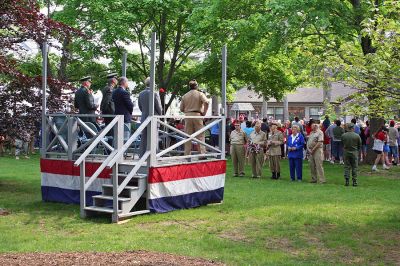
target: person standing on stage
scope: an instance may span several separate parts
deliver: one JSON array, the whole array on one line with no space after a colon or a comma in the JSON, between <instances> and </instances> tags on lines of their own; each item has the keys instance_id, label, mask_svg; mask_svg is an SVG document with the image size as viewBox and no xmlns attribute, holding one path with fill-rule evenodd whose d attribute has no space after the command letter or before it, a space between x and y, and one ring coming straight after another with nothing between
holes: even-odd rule
<instances>
[{"instance_id":1,"label":"person standing on stage","mask_svg":"<svg viewBox=\"0 0 400 266\"><path fill-rule=\"evenodd\" d=\"M248 153L252 170L252 177L255 178L261 178L262 174L262 168L264 160L264 147L266 143L267 140L266 135L262 130L261 132L261 124L258 120L255 124L254 130L250 135L250 136L248 144Z\"/></svg>"},{"instance_id":2,"label":"person standing on stage","mask_svg":"<svg viewBox=\"0 0 400 266\"><path fill-rule=\"evenodd\" d=\"M107 75L107 85L103 88L102 93L103 97L100 105L100 109L102 113L102 114L109 115L113 115L115 111L115 108L114 103L112 99L112 95L114 88L117 84L118 83L117 79L117 75L116 73L112 73L112 74ZM105 117L104 120L106 126L114 119L111 117Z\"/></svg>"},{"instance_id":3,"label":"person standing on stage","mask_svg":"<svg viewBox=\"0 0 400 266\"><path fill-rule=\"evenodd\" d=\"M124 122L126 129L124 129L124 139L128 139L130 135L131 126L132 118L133 104L128 91L127 92L128 84L128 79L125 77L121 77L118 81L118 88L113 91L112 95L112 99L114 103L115 107L115 115L124 115Z\"/></svg>"},{"instance_id":4,"label":"person standing on stage","mask_svg":"<svg viewBox=\"0 0 400 266\"><path fill-rule=\"evenodd\" d=\"M79 114L95 114L95 110L96 111L98 106L94 104L94 98L90 89L91 85L91 78L92 77L88 76L81 79L79 80L83 83L81 83L81 87L75 92L74 106L79 109ZM97 126L96 119L96 117L92 116L94 117L81 117L80 119L84 122L90 122Z\"/></svg>"},{"instance_id":5,"label":"person standing on stage","mask_svg":"<svg viewBox=\"0 0 400 266\"><path fill-rule=\"evenodd\" d=\"M319 129L319 125L313 121L311 125L312 129L309 135L307 142L307 150L309 154L309 158L311 174L311 179L312 177L311 183L317 183L318 181L322 184L326 182L325 180L323 164L323 158L324 154L323 153L324 133Z\"/></svg>"},{"instance_id":6,"label":"person standing on stage","mask_svg":"<svg viewBox=\"0 0 400 266\"><path fill-rule=\"evenodd\" d=\"M344 168L345 186L349 186L350 171L351 169L352 175L353 186L357 186L358 164L358 157L360 149L362 144L360 136L354 132L354 124L347 124L347 130L350 132L347 132L342 135L342 139L344 151Z\"/></svg>"},{"instance_id":7,"label":"person standing on stage","mask_svg":"<svg viewBox=\"0 0 400 266\"><path fill-rule=\"evenodd\" d=\"M268 138L268 150L270 165L270 169L272 174L271 179L279 179L280 177L280 162L282 154L281 146L284 142L284 138L282 132L277 129L277 124L272 122L271 127L271 132Z\"/></svg>"},{"instance_id":8,"label":"person standing on stage","mask_svg":"<svg viewBox=\"0 0 400 266\"><path fill-rule=\"evenodd\" d=\"M235 120L234 123L235 130L231 131L230 136L230 151L233 164L234 172L234 176L243 176L245 175L244 171L245 155L245 149L244 145L245 145L247 141L247 137L245 133L241 128L240 126L240 122L237 120Z\"/></svg>"},{"instance_id":9,"label":"person standing on stage","mask_svg":"<svg viewBox=\"0 0 400 266\"><path fill-rule=\"evenodd\" d=\"M149 115L150 111L149 104L149 99L152 92L150 90L150 78L148 77L145 81L145 90L144 90L139 94L138 101L139 108L142 113L141 116L141 123L142 123L146 120ZM147 129L144 129L141 134L140 150L139 155L140 153L140 157L143 156L146 151L147 147ZM162 113L162 108L159 94L153 91L154 95L154 115L161 115ZM156 132L154 132L154 134L159 134Z\"/></svg>"},{"instance_id":10,"label":"person standing on stage","mask_svg":"<svg viewBox=\"0 0 400 266\"><path fill-rule=\"evenodd\" d=\"M185 94L182 98L180 106L180 111L184 113L187 116L204 116L207 112L209 105L209 101L204 93L200 92L198 89L199 87L197 81L193 79L189 83L190 91ZM203 128L203 118L191 118L189 119L185 119L185 132L189 135L191 135L195 132ZM191 141L185 142L185 155L190 155L192 147ZM205 137L204 132L195 137L199 140L205 142ZM206 151L204 145L198 145L200 150L199 152L203 155Z\"/></svg>"}]
</instances>

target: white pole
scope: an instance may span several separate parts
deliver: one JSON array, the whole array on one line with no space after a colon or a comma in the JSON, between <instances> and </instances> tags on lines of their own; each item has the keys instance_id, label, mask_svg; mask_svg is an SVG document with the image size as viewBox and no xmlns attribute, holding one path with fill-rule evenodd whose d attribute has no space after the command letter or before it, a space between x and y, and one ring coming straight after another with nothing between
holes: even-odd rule
<instances>
[{"instance_id":1,"label":"white pole","mask_svg":"<svg viewBox=\"0 0 400 266\"><path fill-rule=\"evenodd\" d=\"M220 131L220 136L219 140L222 153L221 155L221 159L225 159L225 149L226 121L226 115L227 110L226 101L226 96L227 74L227 48L226 44L225 44L222 49L222 84L221 90L222 88L221 97L221 113L222 119Z\"/></svg>"},{"instance_id":2,"label":"white pole","mask_svg":"<svg viewBox=\"0 0 400 266\"><path fill-rule=\"evenodd\" d=\"M41 157L44 158L46 157L47 137L47 128L46 117L47 101L46 97L47 79L47 52L48 48L47 46L47 42L43 42L42 53L42 117L41 132L42 142Z\"/></svg>"},{"instance_id":3,"label":"white pole","mask_svg":"<svg viewBox=\"0 0 400 266\"><path fill-rule=\"evenodd\" d=\"M150 166L154 166L156 159L156 148L158 144L158 137L157 122L154 117L154 100L155 78L155 69L156 47L156 34L157 33L153 32L151 38L151 46L150 77L150 84L149 107L149 116L153 119L147 127L147 148L150 152L150 158L149 162Z\"/></svg>"}]
</instances>

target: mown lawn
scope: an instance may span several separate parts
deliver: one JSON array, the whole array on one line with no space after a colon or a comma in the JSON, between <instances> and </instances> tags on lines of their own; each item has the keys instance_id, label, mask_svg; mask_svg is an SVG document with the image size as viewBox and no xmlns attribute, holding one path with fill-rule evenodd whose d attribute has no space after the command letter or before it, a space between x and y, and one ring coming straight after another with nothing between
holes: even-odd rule
<instances>
[{"instance_id":1,"label":"mown lawn","mask_svg":"<svg viewBox=\"0 0 400 266\"><path fill-rule=\"evenodd\" d=\"M94 251L113 251L144 250L165 252L212 259L232 265L255 265L366 264L391 265L400 264L400 167L372 174L369 166L362 167L357 188L343 186L343 166L325 164L325 170L328 183L324 185L318 185L307 183L289 182L287 161L283 161L283 180L275 181L265 178L258 180L247 178L233 178L230 163L226 180L224 204L179 211L163 214L155 214L136 217L121 225L112 224L103 218L82 220L79 216L79 206L41 202L39 158L35 156L31 159L17 161L10 157L0 157L0 207L9 210L12 214L0 217L0 252L17 252ZM305 181L309 181L309 169L306 163L304 169ZM268 168L265 168L265 175L269 176ZM249 175L250 171L248 166L246 170Z\"/></svg>"}]
</instances>

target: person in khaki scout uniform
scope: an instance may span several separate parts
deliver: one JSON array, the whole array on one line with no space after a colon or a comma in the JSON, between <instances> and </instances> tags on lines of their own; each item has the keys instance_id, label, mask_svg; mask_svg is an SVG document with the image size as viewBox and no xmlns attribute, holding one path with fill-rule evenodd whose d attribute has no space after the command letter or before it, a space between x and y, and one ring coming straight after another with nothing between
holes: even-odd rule
<instances>
[{"instance_id":1,"label":"person in khaki scout uniform","mask_svg":"<svg viewBox=\"0 0 400 266\"><path fill-rule=\"evenodd\" d=\"M209 108L208 100L204 94L198 90L198 84L196 80L190 80L189 85L190 91L183 96L181 101L180 110L182 112L187 116L204 116ZM203 126L203 118L197 119L185 119L185 132L190 135L204 127ZM187 155L191 154L192 145L191 141L185 143L185 149L184 154ZM205 137L204 132L195 137L199 140L205 142ZM199 145L200 153L203 154L205 153L205 148L203 145Z\"/></svg>"},{"instance_id":2,"label":"person in khaki scout uniform","mask_svg":"<svg viewBox=\"0 0 400 266\"><path fill-rule=\"evenodd\" d=\"M243 176L245 175L244 170L245 154L245 150L244 145L247 141L247 138L246 133L242 130L240 126L240 123L237 119L234 123L235 128L236 129L231 132L230 137L230 142L231 144L230 149L231 157L233 162L234 172L234 176L239 176L237 175Z\"/></svg>"},{"instance_id":3,"label":"person in khaki scout uniform","mask_svg":"<svg viewBox=\"0 0 400 266\"><path fill-rule=\"evenodd\" d=\"M271 127L271 132L268 138L268 145L269 149L268 149L270 164L271 173L272 173L271 179L279 179L280 177L280 169L281 149L281 144L283 144L284 138L282 132L277 129L277 124L272 122Z\"/></svg>"},{"instance_id":4,"label":"person in khaki scout uniform","mask_svg":"<svg viewBox=\"0 0 400 266\"><path fill-rule=\"evenodd\" d=\"M354 124L351 123L346 126L348 131L342 135L342 140L344 148L344 166L345 186L349 186L350 170L352 171L352 176L353 186L357 186L358 159L358 155L362 144L360 136L354 132Z\"/></svg>"},{"instance_id":5,"label":"person in khaki scout uniform","mask_svg":"<svg viewBox=\"0 0 400 266\"><path fill-rule=\"evenodd\" d=\"M315 123L311 124L312 130L308 138L307 143L307 149L309 153L309 159L311 174L311 179L312 177L311 183L318 183L318 179L321 184L325 183L325 180L323 164L323 148L324 136L323 132L319 129L319 125Z\"/></svg>"},{"instance_id":6,"label":"person in khaki scout uniform","mask_svg":"<svg viewBox=\"0 0 400 266\"><path fill-rule=\"evenodd\" d=\"M249 146L248 149L250 162L252 169L252 177L255 178L260 178L262 174L262 168L264 160L264 148L267 138L266 139L266 134L262 131L261 130L261 124L258 120L255 125L255 129L250 135L248 146Z\"/></svg>"}]
</instances>

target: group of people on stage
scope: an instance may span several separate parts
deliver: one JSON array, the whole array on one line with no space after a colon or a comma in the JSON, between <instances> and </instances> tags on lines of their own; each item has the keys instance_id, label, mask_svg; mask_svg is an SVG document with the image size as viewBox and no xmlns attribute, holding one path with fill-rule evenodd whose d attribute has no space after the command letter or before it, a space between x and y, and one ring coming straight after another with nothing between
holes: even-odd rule
<instances>
[{"instance_id":1,"label":"group of people on stage","mask_svg":"<svg viewBox=\"0 0 400 266\"><path fill-rule=\"evenodd\" d=\"M245 176L244 169L245 162L249 162L251 166L253 179L262 177L264 163L268 161L272 179L279 179L281 175L280 159L287 157L289 162L290 177L292 181L303 181L303 160L308 158L312 183L326 183L323 164L324 160L334 163L337 159L344 167L345 186L349 186L350 176L353 182L353 186L357 186L357 179L358 165L361 154L365 159L366 144L362 132L370 130L358 126L355 119L344 126L339 119L331 124L327 115L322 124L317 120L310 119L305 127L297 117L291 122L287 122L284 127L278 122L266 120L251 122L246 119L236 120L231 125L227 124L227 131L229 135L230 152L233 164L234 176ZM384 145L389 145L391 157L386 157L394 160L393 164L398 164L399 138L399 129L394 128L395 121L390 121L389 128L383 127L374 134L371 134L371 138L374 142L373 149L378 155L373 170L376 170L376 164L382 161ZM392 133L385 134L386 130ZM387 169L386 163L382 166Z\"/></svg>"},{"instance_id":2,"label":"group of people on stage","mask_svg":"<svg viewBox=\"0 0 400 266\"><path fill-rule=\"evenodd\" d=\"M125 125L128 130L124 131L124 140L128 139L131 133L132 114L134 106L128 91L128 79L124 77L117 78L117 73L107 74L107 84L102 91L103 97L100 106L101 113L107 115L123 115ZM203 127L203 120L200 116L206 115L209 105L209 101L203 92L200 91L196 80L189 81L189 91L182 97L180 109L186 116L199 116L198 118L191 118L185 119L185 133L190 135L199 130ZM79 114L89 114L94 115L89 117L81 117L82 121L93 123L97 127L95 112L99 106L95 104L92 90L90 89L91 85L91 77L85 77L81 79L81 86L75 93L74 107L79 109ZM150 82L150 78L146 78L144 82L146 88L138 95L138 103L141 114L140 123L144 122L149 115ZM162 115L162 108L159 94L154 91L154 115ZM147 130L143 130L141 136L139 156L143 156L147 147ZM184 155L190 155L192 147L192 142L190 141L185 144ZM205 135L204 132L195 136L199 142L205 142ZM105 127L112 121L113 117L104 117ZM204 145L198 145L200 154L204 154L206 152Z\"/></svg>"}]
</instances>

